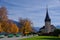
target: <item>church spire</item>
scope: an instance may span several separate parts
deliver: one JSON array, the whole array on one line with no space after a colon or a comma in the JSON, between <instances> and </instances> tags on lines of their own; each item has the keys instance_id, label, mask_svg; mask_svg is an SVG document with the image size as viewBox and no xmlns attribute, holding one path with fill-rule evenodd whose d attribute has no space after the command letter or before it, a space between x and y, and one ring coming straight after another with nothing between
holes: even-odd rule
<instances>
[{"instance_id":1,"label":"church spire","mask_svg":"<svg viewBox=\"0 0 60 40\"><path fill-rule=\"evenodd\" d=\"M48 8L46 8L46 12L45 23L47 21L51 21L51 20L48 13Z\"/></svg>"}]
</instances>

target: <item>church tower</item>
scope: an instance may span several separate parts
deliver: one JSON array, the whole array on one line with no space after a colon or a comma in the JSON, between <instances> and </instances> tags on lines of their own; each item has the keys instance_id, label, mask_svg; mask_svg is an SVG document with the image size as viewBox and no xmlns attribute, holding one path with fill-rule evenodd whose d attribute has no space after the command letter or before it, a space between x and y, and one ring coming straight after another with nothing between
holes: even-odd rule
<instances>
[{"instance_id":1,"label":"church tower","mask_svg":"<svg viewBox=\"0 0 60 40\"><path fill-rule=\"evenodd\" d=\"M47 33L51 32L51 20L48 13L48 8L46 9L47 11L46 12L45 23L45 33Z\"/></svg>"},{"instance_id":2,"label":"church tower","mask_svg":"<svg viewBox=\"0 0 60 40\"><path fill-rule=\"evenodd\" d=\"M44 33L48 33L52 32L57 28L53 25L51 25L51 20L49 16L48 9L47 7L46 9L46 16L44 22L45 20L45 25L41 28L40 29L41 32Z\"/></svg>"}]
</instances>

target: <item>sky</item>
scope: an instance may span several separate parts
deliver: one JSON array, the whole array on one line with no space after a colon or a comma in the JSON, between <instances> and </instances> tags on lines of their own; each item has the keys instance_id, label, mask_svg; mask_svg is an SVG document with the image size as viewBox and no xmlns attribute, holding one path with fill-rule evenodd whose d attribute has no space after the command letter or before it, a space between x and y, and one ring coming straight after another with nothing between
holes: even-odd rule
<instances>
[{"instance_id":1,"label":"sky","mask_svg":"<svg viewBox=\"0 0 60 40\"><path fill-rule=\"evenodd\" d=\"M19 21L20 16L21 17L24 18L28 18L29 19L33 22L33 26L36 27L41 27L45 24L44 21L46 14L46 6L48 6L48 12L51 19L52 24L51 22L51 24L56 25L54 26L59 25L60 25L60 0L0 0L0 7L3 6L5 6L7 8L8 14L8 18L12 20Z\"/></svg>"}]
</instances>

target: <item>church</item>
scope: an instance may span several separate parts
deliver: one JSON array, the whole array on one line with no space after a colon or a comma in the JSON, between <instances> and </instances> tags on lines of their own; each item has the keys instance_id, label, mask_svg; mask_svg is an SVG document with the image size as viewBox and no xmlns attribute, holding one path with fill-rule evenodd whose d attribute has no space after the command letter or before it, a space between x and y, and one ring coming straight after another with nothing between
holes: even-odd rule
<instances>
[{"instance_id":1,"label":"church","mask_svg":"<svg viewBox=\"0 0 60 40\"><path fill-rule=\"evenodd\" d=\"M51 25L51 20L48 13L48 7L46 11L46 16L44 22L45 20L45 26L44 26L41 28L40 29L41 32L44 33L48 33L52 32L57 28L53 25Z\"/></svg>"}]
</instances>

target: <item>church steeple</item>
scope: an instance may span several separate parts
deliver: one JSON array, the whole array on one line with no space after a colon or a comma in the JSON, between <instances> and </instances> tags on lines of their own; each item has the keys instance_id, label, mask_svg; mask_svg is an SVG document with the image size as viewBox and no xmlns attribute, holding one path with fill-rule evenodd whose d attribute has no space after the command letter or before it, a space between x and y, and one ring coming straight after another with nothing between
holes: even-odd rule
<instances>
[{"instance_id":1,"label":"church steeple","mask_svg":"<svg viewBox=\"0 0 60 40\"><path fill-rule=\"evenodd\" d=\"M45 23L47 21L51 21L51 20L48 13L48 8L46 9L47 11L46 12Z\"/></svg>"}]
</instances>

